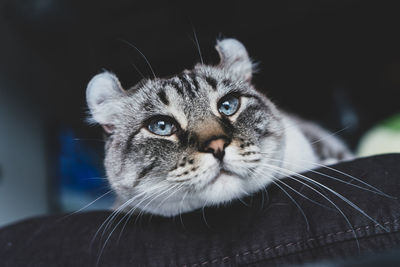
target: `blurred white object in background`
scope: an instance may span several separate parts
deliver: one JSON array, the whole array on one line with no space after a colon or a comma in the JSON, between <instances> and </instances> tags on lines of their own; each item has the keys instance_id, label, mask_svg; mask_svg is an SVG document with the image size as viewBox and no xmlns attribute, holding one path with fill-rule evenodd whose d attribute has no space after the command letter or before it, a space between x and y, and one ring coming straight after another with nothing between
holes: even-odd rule
<instances>
[{"instance_id":1,"label":"blurred white object in background","mask_svg":"<svg viewBox=\"0 0 400 267\"><path fill-rule=\"evenodd\" d=\"M392 153L400 153L400 114L398 114L393 116L374 127L365 134L362 138L359 144L357 152L357 156L367 156L379 154Z\"/></svg>"}]
</instances>

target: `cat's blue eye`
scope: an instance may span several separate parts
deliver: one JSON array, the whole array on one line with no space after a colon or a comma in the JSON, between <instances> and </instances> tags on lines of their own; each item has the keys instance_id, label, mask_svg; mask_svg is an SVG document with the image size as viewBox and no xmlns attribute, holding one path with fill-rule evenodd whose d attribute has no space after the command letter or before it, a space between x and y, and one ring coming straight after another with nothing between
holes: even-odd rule
<instances>
[{"instance_id":1,"label":"cat's blue eye","mask_svg":"<svg viewBox=\"0 0 400 267\"><path fill-rule=\"evenodd\" d=\"M239 108L239 103L240 105L239 98L237 97L232 95L228 95L220 100L218 106L218 108L219 112L223 114L223 115L230 116L236 113L236 112Z\"/></svg>"},{"instance_id":2,"label":"cat's blue eye","mask_svg":"<svg viewBox=\"0 0 400 267\"><path fill-rule=\"evenodd\" d=\"M150 121L147 127L149 131L150 131L155 134L163 136L167 136L171 135L175 132L176 128L174 124L170 121L166 119L162 119L158 118Z\"/></svg>"}]
</instances>

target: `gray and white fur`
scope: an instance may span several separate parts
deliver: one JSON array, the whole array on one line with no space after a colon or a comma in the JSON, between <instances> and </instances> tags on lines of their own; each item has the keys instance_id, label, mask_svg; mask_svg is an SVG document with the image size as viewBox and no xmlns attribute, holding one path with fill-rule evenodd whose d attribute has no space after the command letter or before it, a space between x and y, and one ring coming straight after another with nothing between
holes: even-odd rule
<instances>
[{"instance_id":1,"label":"gray and white fur","mask_svg":"<svg viewBox=\"0 0 400 267\"><path fill-rule=\"evenodd\" d=\"M351 158L351 153L341 141L315 124L301 120L280 110L266 97L255 89L252 84L252 63L244 46L236 39L225 39L217 42L216 48L220 57L220 63L215 66L200 64L171 78L157 78L144 80L129 90L124 90L115 75L109 72L104 72L93 77L88 86L86 94L92 121L101 125L109 135L106 142L105 168L111 186L116 192L120 209L129 212L139 211L166 216L173 216L207 206L224 204L262 189L278 178L283 176L279 169L301 172L313 168L319 163L339 161ZM237 100L239 104L234 114L227 115L221 111ZM169 135L159 135L154 132L154 127L160 127L157 132L173 129ZM225 98L227 102L223 103L228 106L220 107Z\"/></svg>"}]
</instances>

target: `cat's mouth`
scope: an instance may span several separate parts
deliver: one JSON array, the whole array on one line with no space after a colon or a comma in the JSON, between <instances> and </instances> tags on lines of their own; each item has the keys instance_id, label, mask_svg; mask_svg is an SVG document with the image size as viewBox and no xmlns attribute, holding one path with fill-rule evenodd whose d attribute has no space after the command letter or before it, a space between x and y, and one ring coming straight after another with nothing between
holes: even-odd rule
<instances>
[{"instance_id":1,"label":"cat's mouth","mask_svg":"<svg viewBox=\"0 0 400 267\"><path fill-rule=\"evenodd\" d=\"M212 178L208 184L209 185L211 185L215 183L219 178L220 177L223 175L227 175L231 176L235 174L234 173L230 171L223 168L221 168L217 174L216 174L214 178Z\"/></svg>"}]
</instances>

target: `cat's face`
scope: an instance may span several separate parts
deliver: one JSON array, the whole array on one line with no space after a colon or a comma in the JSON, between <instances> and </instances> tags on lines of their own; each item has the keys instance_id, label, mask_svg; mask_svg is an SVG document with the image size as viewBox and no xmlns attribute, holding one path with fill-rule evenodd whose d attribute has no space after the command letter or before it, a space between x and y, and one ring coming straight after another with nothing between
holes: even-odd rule
<instances>
[{"instance_id":1,"label":"cat's face","mask_svg":"<svg viewBox=\"0 0 400 267\"><path fill-rule=\"evenodd\" d=\"M251 63L243 46L237 40L227 39L216 44L221 57L221 63L217 66L198 65L193 69L167 79L156 79L145 81L126 92L122 89L116 77L108 72L95 76L89 84L87 91L87 99L93 120L101 124L110 135L107 141L105 163L108 179L122 202L125 210L136 209L166 216L171 216L206 206L221 204L261 189L271 181L273 173L266 168L266 163L273 164L267 158L282 159L283 143L283 130L279 113L271 102L252 88L251 81Z\"/></svg>"}]
</instances>

